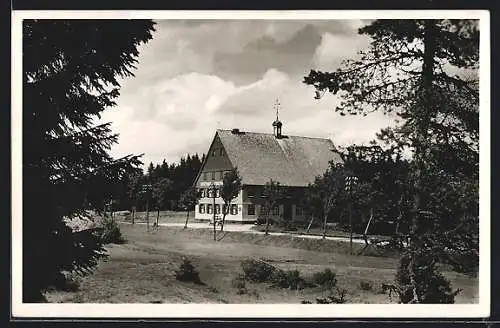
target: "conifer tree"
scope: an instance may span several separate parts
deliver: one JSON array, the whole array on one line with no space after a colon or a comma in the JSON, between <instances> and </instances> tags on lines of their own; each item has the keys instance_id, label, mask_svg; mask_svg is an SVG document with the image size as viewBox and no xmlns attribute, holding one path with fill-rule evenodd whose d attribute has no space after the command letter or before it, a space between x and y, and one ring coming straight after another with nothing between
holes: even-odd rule
<instances>
[{"instance_id":1,"label":"conifer tree","mask_svg":"<svg viewBox=\"0 0 500 328\"><path fill-rule=\"evenodd\" d=\"M449 241L475 246L478 198L477 189L473 188L467 193L471 197L465 207L457 206L457 198L461 198L457 186L473 186L478 176L478 145L479 129L477 73L479 54L479 37L478 22L471 20L377 20L359 30L360 34L368 35L372 40L368 50L360 53L360 59L346 60L343 66L334 72L311 71L304 81L317 89L317 98L327 91L341 96L342 102L336 110L342 115L366 115L376 110L394 114L403 122L396 128L383 130L379 137L396 151L409 148L413 154L410 180L407 187L412 197L408 200L413 207L403 216L407 221L409 229L404 236L408 243L400 270L407 270L408 284L400 287L404 296L409 288L412 298L402 298L401 302L416 303L426 302L421 289L425 287L425 281L418 281L424 267L434 265L446 244L450 253L451 249L461 252ZM458 233L457 228L465 228L469 233Z\"/></svg>"},{"instance_id":2,"label":"conifer tree","mask_svg":"<svg viewBox=\"0 0 500 328\"><path fill-rule=\"evenodd\" d=\"M136 169L140 162L136 155L117 159L111 157L108 152L112 144L117 143L117 135L112 134L109 123L95 125L95 121L103 110L114 106L119 93L121 79L132 76L138 56L138 46L150 40L155 24L149 20L23 20L23 219L23 302L43 301L43 290L64 279L63 273L71 271L83 274L91 272L105 252L102 246L91 231L72 232L64 220L84 214L84 202L97 209L102 208L103 201L110 193L109 187Z\"/></svg>"}]
</instances>

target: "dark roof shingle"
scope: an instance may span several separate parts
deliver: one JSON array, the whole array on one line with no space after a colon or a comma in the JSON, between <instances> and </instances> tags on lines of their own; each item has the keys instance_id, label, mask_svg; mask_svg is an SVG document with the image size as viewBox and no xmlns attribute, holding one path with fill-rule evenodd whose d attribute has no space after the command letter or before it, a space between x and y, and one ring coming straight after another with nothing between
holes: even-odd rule
<instances>
[{"instance_id":1,"label":"dark roof shingle","mask_svg":"<svg viewBox=\"0 0 500 328\"><path fill-rule=\"evenodd\" d=\"M328 139L293 136L288 136L278 139L272 134L248 132L233 133L229 130L216 130L221 141L233 166L237 166L244 184L249 185L263 185L271 179L278 181L285 186L306 186L314 181L315 176L322 175L327 169L330 161L341 162L340 155L336 152L332 141Z\"/></svg>"}]
</instances>

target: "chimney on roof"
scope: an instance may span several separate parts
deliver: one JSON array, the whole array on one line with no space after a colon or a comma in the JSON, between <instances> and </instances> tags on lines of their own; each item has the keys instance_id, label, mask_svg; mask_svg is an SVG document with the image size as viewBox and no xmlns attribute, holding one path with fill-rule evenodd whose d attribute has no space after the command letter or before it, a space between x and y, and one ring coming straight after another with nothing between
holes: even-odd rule
<instances>
[{"instance_id":1,"label":"chimney on roof","mask_svg":"<svg viewBox=\"0 0 500 328\"><path fill-rule=\"evenodd\" d=\"M239 134L240 132L241 131L237 128L233 128L231 132L234 134Z\"/></svg>"},{"instance_id":2,"label":"chimney on roof","mask_svg":"<svg viewBox=\"0 0 500 328\"><path fill-rule=\"evenodd\" d=\"M276 120L272 123L273 129L273 133L276 138L282 138L282 123L283 122L279 121L279 110L280 104L279 99L276 99L276 101L274 105L274 107L276 110Z\"/></svg>"}]
</instances>

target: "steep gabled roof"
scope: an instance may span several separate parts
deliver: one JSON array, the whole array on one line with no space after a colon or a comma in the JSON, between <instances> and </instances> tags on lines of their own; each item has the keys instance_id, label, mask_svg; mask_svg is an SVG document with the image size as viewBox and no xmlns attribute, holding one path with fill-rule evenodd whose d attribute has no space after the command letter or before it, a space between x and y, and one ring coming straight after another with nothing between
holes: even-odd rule
<instances>
[{"instance_id":1,"label":"steep gabled roof","mask_svg":"<svg viewBox=\"0 0 500 328\"><path fill-rule=\"evenodd\" d=\"M327 169L330 161L341 162L340 155L336 152L332 141L328 139L293 136L287 136L283 138L277 138L272 134L245 132L234 133L230 130L216 130L232 164L238 168L244 184L249 185L263 185L271 179L278 181L285 186L306 186L314 181L315 176L322 175Z\"/></svg>"}]
</instances>

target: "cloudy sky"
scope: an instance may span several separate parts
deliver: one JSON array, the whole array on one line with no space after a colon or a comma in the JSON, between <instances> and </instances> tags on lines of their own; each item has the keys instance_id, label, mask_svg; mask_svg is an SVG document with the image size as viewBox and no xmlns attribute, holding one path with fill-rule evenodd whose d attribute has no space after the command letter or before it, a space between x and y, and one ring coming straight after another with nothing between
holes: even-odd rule
<instances>
[{"instance_id":1,"label":"cloudy sky","mask_svg":"<svg viewBox=\"0 0 500 328\"><path fill-rule=\"evenodd\" d=\"M357 29L365 23L357 20L303 21L276 21L164 20L157 23L153 40L140 48L139 63L134 77L124 80L117 107L104 112L103 121L112 121L112 128L119 135L119 143L113 147L112 154L116 156L144 153L143 161L146 165L150 162L159 163L164 159L170 162L177 161L188 153L206 153L217 128L272 133L272 122L275 116L273 104L278 96L281 102L280 119L283 123L283 134L330 138L337 145L367 142L373 138L375 133L392 122L392 118L377 112L366 117L342 117L333 111L338 101L332 94L318 100L314 99L314 89L301 82L311 69L332 70L338 67L342 59L351 58L360 50L367 47L369 40L357 34Z\"/></svg>"}]
</instances>

